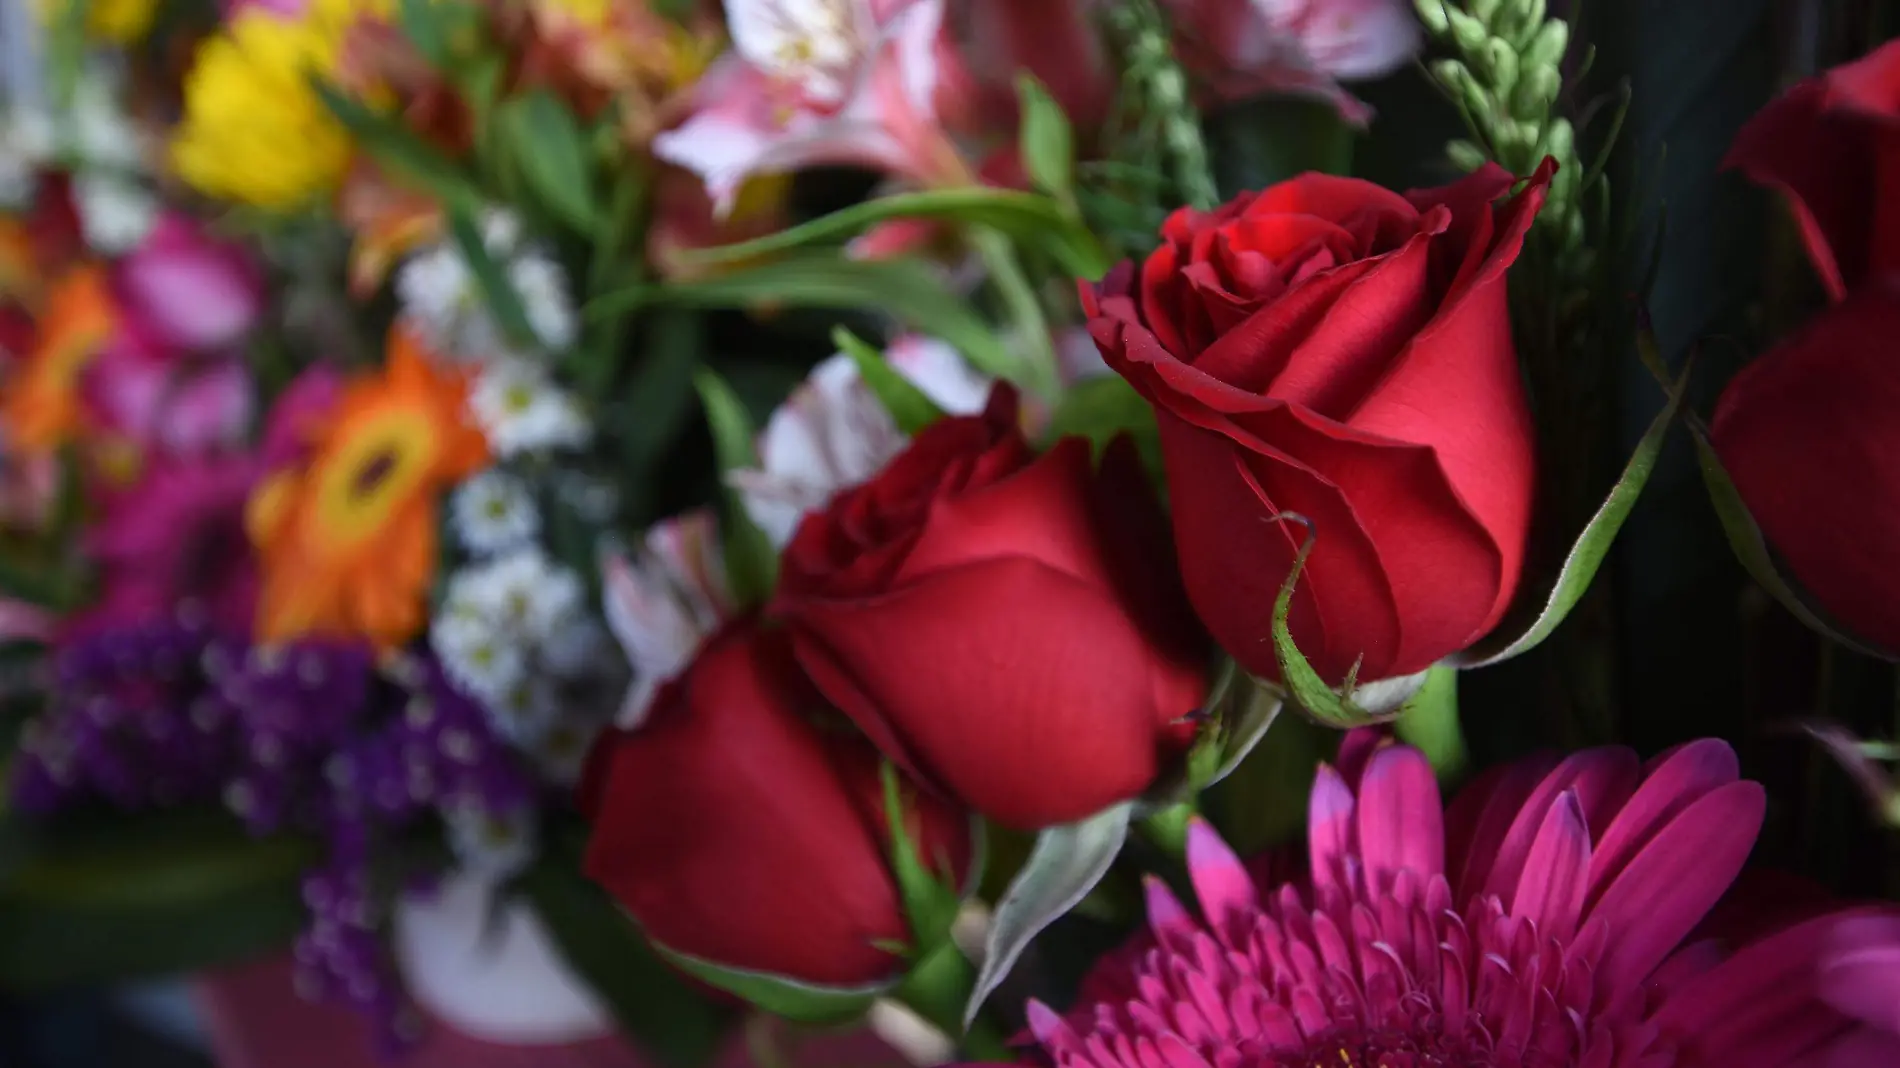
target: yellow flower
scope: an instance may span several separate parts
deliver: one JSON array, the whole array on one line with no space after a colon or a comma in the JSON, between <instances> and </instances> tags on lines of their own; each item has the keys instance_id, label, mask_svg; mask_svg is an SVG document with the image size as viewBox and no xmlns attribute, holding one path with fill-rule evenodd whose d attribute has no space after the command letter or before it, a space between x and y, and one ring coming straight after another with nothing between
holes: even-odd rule
<instances>
[{"instance_id":1,"label":"yellow flower","mask_svg":"<svg viewBox=\"0 0 1900 1068\"><path fill-rule=\"evenodd\" d=\"M153 24L161 0L38 0L37 7L42 22L50 25L75 3L87 2L86 30L91 36L123 45L133 44L144 38Z\"/></svg>"},{"instance_id":2,"label":"yellow flower","mask_svg":"<svg viewBox=\"0 0 1900 1068\"><path fill-rule=\"evenodd\" d=\"M312 90L310 77L335 74L344 34L364 6L352 0L313 0L300 16L286 17L259 5L247 6L231 19L223 32L202 44L184 84L184 118L171 143L172 166L183 180L204 193L273 210L291 209L332 192L342 180L351 158L351 137Z\"/></svg>"}]
</instances>

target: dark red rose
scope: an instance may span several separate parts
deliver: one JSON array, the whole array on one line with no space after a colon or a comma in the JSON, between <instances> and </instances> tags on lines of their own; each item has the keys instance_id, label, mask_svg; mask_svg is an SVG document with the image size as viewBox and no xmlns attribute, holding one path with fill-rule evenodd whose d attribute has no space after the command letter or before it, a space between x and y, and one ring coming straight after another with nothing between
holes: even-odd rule
<instances>
[{"instance_id":1,"label":"dark red rose","mask_svg":"<svg viewBox=\"0 0 1900 1068\"><path fill-rule=\"evenodd\" d=\"M1501 208L1515 179L1493 167L1452 186L1402 196L1363 181L1310 174L1237 199L1208 214L1183 209L1167 220L1163 245L1136 269L1127 263L1082 295L1103 356L1156 408L1182 575L1200 618L1240 664L1258 676L1278 678L1270 627L1272 607L1305 535L1300 526L1274 520L1289 511L1309 518L1317 539L1290 613L1293 638L1323 677L1338 682L1357 661L1362 681L1409 675L1465 647L1494 627L1518 587L1533 498L1533 433L1512 342L1504 280L1544 195L1551 164Z\"/></svg>"},{"instance_id":2,"label":"dark red rose","mask_svg":"<svg viewBox=\"0 0 1900 1068\"><path fill-rule=\"evenodd\" d=\"M1793 207L1811 258L1835 300L1866 278L1900 268L1900 136L1900 41L1895 41L1857 61L1801 83L1762 110L1741 131L1731 149L1727 163L1744 171L1751 179L1780 190Z\"/></svg>"},{"instance_id":3,"label":"dark red rose","mask_svg":"<svg viewBox=\"0 0 1900 1068\"><path fill-rule=\"evenodd\" d=\"M1740 372L1724 391L1712 422L1712 445L1766 538L1801 586L1851 633L1882 648L1900 650L1900 418L1900 362L1895 361L1895 338L1900 337L1900 281L1890 279L1864 286Z\"/></svg>"},{"instance_id":4,"label":"dark red rose","mask_svg":"<svg viewBox=\"0 0 1900 1068\"><path fill-rule=\"evenodd\" d=\"M872 481L836 497L826 510L806 517L785 552L775 611L791 629L799 660L820 688L882 750L921 779L1004 825L1027 829L1072 821L1143 792L1155 776L1161 755L1183 740L1183 720L1204 697L1205 642L1179 590L1162 518L1131 447L1121 443L1095 468L1086 441L1071 438L1036 458L1017 426L1015 393L999 386L983 415L945 419L927 428Z\"/></svg>"},{"instance_id":5,"label":"dark red rose","mask_svg":"<svg viewBox=\"0 0 1900 1068\"><path fill-rule=\"evenodd\" d=\"M791 656L784 634L745 620L712 637L686 672L662 689L644 726L604 738L591 756L579 801L593 825L585 862L586 873L610 892L658 944L711 962L819 984L860 985L888 978L903 966L887 947L908 942L909 931L889 862L889 839L878 754L845 725L826 732L807 716L828 711ZM946 878L962 879L971 857L968 815L934 796L915 796L911 831L925 863L947 862Z\"/></svg>"}]
</instances>

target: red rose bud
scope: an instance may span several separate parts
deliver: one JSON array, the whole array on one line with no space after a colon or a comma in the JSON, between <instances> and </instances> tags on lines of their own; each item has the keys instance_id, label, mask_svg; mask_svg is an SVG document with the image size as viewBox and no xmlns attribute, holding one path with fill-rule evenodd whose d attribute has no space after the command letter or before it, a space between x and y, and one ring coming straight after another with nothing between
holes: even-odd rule
<instances>
[{"instance_id":1,"label":"red rose bud","mask_svg":"<svg viewBox=\"0 0 1900 1068\"><path fill-rule=\"evenodd\" d=\"M1103 357L1156 408L1178 552L1188 595L1213 634L1248 672L1278 679L1271 626L1274 603L1306 535L1302 526L1275 518L1290 512L1309 518L1316 539L1292 603L1289 629L1320 676L1337 683L1359 660L1361 681L1410 675L1469 645L1496 625L1520 579L1533 499L1533 432L1513 347L1504 278L1542 201L1550 164L1513 201L1497 208L1516 180L1493 166L1449 187L1402 196L1363 181L1310 174L1237 199L1212 212L1178 211L1163 227L1164 244L1136 269L1127 264L1082 294Z\"/></svg>"},{"instance_id":2,"label":"red rose bud","mask_svg":"<svg viewBox=\"0 0 1900 1068\"><path fill-rule=\"evenodd\" d=\"M922 780L1006 826L1029 829L1077 820L1142 792L1154 780L1162 753L1184 742L1182 721L1203 698L1207 649L1176 582L1164 522L1131 447L1119 442L1096 470L1086 441L1067 439L1038 459L1017 428L1015 392L999 385L983 415L945 419L928 427L875 478L804 519L784 554L776 611L789 625L800 662L829 699L857 723L880 749Z\"/></svg>"},{"instance_id":3,"label":"red rose bud","mask_svg":"<svg viewBox=\"0 0 1900 1068\"><path fill-rule=\"evenodd\" d=\"M825 707L793 660L783 634L745 620L711 638L690 667L657 695L650 718L639 730L609 735L594 752L580 802L594 823L584 870L614 896L658 945L706 962L823 986L861 986L892 978L904 966L891 947L912 942L902 898L893 870L879 755L853 733L823 731L806 716ZM966 814L940 799L912 796L908 832L920 859L947 883L959 887L970 862L970 822Z\"/></svg>"},{"instance_id":4,"label":"red rose bud","mask_svg":"<svg viewBox=\"0 0 1900 1068\"><path fill-rule=\"evenodd\" d=\"M1895 41L1857 61L1801 83L1762 110L1740 131L1726 161L1758 182L1778 189L1789 199L1811 257L1831 295L1837 300L1866 278L1900 268L1900 199L1892 193L1900 179L1900 41Z\"/></svg>"},{"instance_id":5,"label":"red rose bud","mask_svg":"<svg viewBox=\"0 0 1900 1068\"><path fill-rule=\"evenodd\" d=\"M1854 636L1888 650L1900 649L1900 419L1900 364L1894 361L1894 339L1900 336L1900 280L1891 279L1864 287L1742 370L1722 394L1711 427L1712 444L1747 508L1788 571L1812 598Z\"/></svg>"}]
</instances>

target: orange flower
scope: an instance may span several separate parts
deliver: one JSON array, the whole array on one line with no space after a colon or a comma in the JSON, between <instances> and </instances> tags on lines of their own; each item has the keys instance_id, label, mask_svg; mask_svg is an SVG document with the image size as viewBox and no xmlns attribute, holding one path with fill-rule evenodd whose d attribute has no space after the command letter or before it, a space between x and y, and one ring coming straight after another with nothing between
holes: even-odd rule
<instances>
[{"instance_id":1,"label":"orange flower","mask_svg":"<svg viewBox=\"0 0 1900 1068\"><path fill-rule=\"evenodd\" d=\"M82 412L78 391L81 374L112 334L117 316L101 269L89 266L75 269L59 280L49 292L37 324L37 340L0 396L0 422L6 426L10 445L30 454L42 454L58 447L81 428Z\"/></svg>"},{"instance_id":2,"label":"orange flower","mask_svg":"<svg viewBox=\"0 0 1900 1068\"><path fill-rule=\"evenodd\" d=\"M434 367L406 331L392 332L387 367L348 386L315 441L307 464L268 477L253 494L246 517L250 536L259 550L262 578L257 632L267 642L315 633L363 637L386 649L414 637L424 626L426 596L436 573L438 500L444 490L487 463L488 444L466 415L467 381L462 375Z\"/></svg>"}]
</instances>

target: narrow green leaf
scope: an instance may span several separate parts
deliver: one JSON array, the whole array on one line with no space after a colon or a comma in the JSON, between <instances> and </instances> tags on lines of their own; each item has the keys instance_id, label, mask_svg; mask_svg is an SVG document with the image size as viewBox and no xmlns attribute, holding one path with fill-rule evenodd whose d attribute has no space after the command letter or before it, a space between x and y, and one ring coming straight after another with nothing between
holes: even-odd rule
<instances>
[{"instance_id":1,"label":"narrow green leaf","mask_svg":"<svg viewBox=\"0 0 1900 1068\"><path fill-rule=\"evenodd\" d=\"M1044 248L1067 270L1081 278L1099 279L1114 262L1092 233L1064 211L1061 204L1044 195L985 187L970 187L902 194L870 200L770 235L745 242L682 253L682 262L691 265L729 264L799 249L807 245L850 237L882 221L903 218L939 219L965 226L986 226L1009 234L1015 239Z\"/></svg>"},{"instance_id":2,"label":"narrow green leaf","mask_svg":"<svg viewBox=\"0 0 1900 1068\"><path fill-rule=\"evenodd\" d=\"M1074 136L1069 120L1062 108L1031 73L1023 72L1018 75L1017 86L1022 115L1020 138L1020 152L1030 179L1039 189L1066 201L1074 193Z\"/></svg>"},{"instance_id":3,"label":"narrow green leaf","mask_svg":"<svg viewBox=\"0 0 1900 1068\"><path fill-rule=\"evenodd\" d=\"M1311 717L1328 726L1344 729L1388 721L1401 705L1424 683L1425 673L1397 679L1378 680L1363 687L1356 686L1356 665L1338 692L1322 679L1294 643L1288 624L1293 592L1318 533L1309 519L1296 513L1286 512L1272 517L1273 521L1297 523L1307 534L1275 601L1272 619L1272 638L1285 687L1299 707Z\"/></svg>"},{"instance_id":4,"label":"narrow green leaf","mask_svg":"<svg viewBox=\"0 0 1900 1068\"><path fill-rule=\"evenodd\" d=\"M934 859L920 854L918 842L910 834L901 776L893 764L885 761L880 768L887 825L890 831L890 852L893 874L898 885L911 932L911 947L914 956L926 955L949 941L951 929L962 903L962 888L954 884L954 878L947 881Z\"/></svg>"},{"instance_id":5,"label":"narrow green leaf","mask_svg":"<svg viewBox=\"0 0 1900 1068\"><path fill-rule=\"evenodd\" d=\"M921 261L901 259L871 263L853 261L829 252L811 252L697 281L673 285L643 286L603 296L588 305L589 319L654 305L708 308L744 308L787 305L815 308L853 308L885 313L917 331L940 338L960 350L979 371L999 376L1019 362L990 326L953 291L939 272Z\"/></svg>"},{"instance_id":6,"label":"narrow green leaf","mask_svg":"<svg viewBox=\"0 0 1900 1068\"><path fill-rule=\"evenodd\" d=\"M451 233L461 254L482 291L490 313L513 344L526 348L538 344L519 294L502 268L489 253L472 211L465 207L451 207L449 215Z\"/></svg>"},{"instance_id":7,"label":"narrow green leaf","mask_svg":"<svg viewBox=\"0 0 1900 1068\"><path fill-rule=\"evenodd\" d=\"M883 354L851 333L847 328L840 326L834 330L833 338L839 349L851 356L867 386L893 418L899 429L907 435L915 435L918 431L943 418L944 413L929 396L903 376L887 361Z\"/></svg>"},{"instance_id":8,"label":"narrow green leaf","mask_svg":"<svg viewBox=\"0 0 1900 1068\"><path fill-rule=\"evenodd\" d=\"M1682 378L1670 392L1669 401L1648 427L1610 493L1575 541L1553 580L1542 588L1542 596L1520 601L1493 635L1449 661L1459 667L1485 667L1530 651L1551 635L1583 597L1653 471L1668 430L1680 408L1689 370L1685 368Z\"/></svg>"},{"instance_id":9,"label":"narrow green leaf","mask_svg":"<svg viewBox=\"0 0 1900 1068\"><path fill-rule=\"evenodd\" d=\"M963 1017L966 1029L975 1020L985 1000L1004 980L1035 936L1076 906L1107 873L1126 839L1134 804L1125 801L1077 823L1047 828L1040 833L1029 859L998 901L987 937L982 965Z\"/></svg>"},{"instance_id":10,"label":"narrow green leaf","mask_svg":"<svg viewBox=\"0 0 1900 1068\"><path fill-rule=\"evenodd\" d=\"M1457 697L1457 668L1440 663L1429 670L1424 685L1403 707L1394 725L1395 732L1399 739L1421 751L1428 758L1441 784L1448 784L1460 779L1470 760L1460 724Z\"/></svg>"},{"instance_id":11,"label":"narrow green leaf","mask_svg":"<svg viewBox=\"0 0 1900 1068\"><path fill-rule=\"evenodd\" d=\"M689 309L663 311L649 318L638 365L624 391L624 405L628 415L622 430L622 455L630 471L645 471L666 446L678 437L691 411L691 398L695 395L694 372L699 367L705 339L703 315Z\"/></svg>"},{"instance_id":12,"label":"narrow green leaf","mask_svg":"<svg viewBox=\"0 0 1900 1068\"><path fill-rule=\"evenodd\" d=\"M462 169L399 122L368 107L320 79L312 79L313 89L328 109L350 132L359 147L373 158L393 177L435 197L448 208L471 211L482 201L479 191Z\"/></svg>"},{"instance_id":13,"label":"narrow green leaf","mask_svg":"<svg viewBox=\"0 0 1900 1068\"><path fill-rule=\"evenodd\" d=\"M1235 669L1233 683L1219 709L1221 742L1219 762L1205 780L1196 785L1201 788L1211 787L1228 778L1252 752L1278 717L1284 706L1284 695L1279 689Z\"/></svg>"},{"instance_id":14,"label":"narrow green leaf","mask_svg":"<svg viewBox=\"0 0 1900 1068\"><path fill-rule=\"evenodd\" d=\"M672 1068L691 1068L708 1063L722 1044L727 1014L681 981L639 929L604 893L581 874L578 851L558 848L546 854L520 878L517 885L546 928L567 964L607 1006L627 1035Z\"/></svg>"},{"instance_id":15,"label":"narrow green leaf","mask_svg":"<svg viewBox=\"0 0 1900 1068\"><path fill-rule=\"evenodd\" d=\"M403 34L435 69L442 70L448 67L450 58L448 32L440 13L443 6L432 0L398 0L397 9L398 21Z\"/></svg>"},{"instance_id":16,"label":"narrow green leaf","mask_svg":"<svg viewBox=\"0 0 1900 1068\"><path fill-rule=\"evenodd\" d=\"M719 965L672 949L654 941L653 948L662 957L681 970L710 985L739 997L771 1014L806 1024L823 1025L840 1024L856 1020L877 1000L891 992L902 977L902 962L894 955L892 959L893 975L890 981L858 987L829 987L750 970Z\"/></svg>"},{"instance_id":17,"label":"narrow green leaf","mask_svg":"<svg viewBox=\"0 0 1900 1068\"><path fill-rule=\"evenodd\" d=\"M776 584L778 560L767 536L749 517L737 492L727 490L726 551L727 569L735 598L743 605L758 605L770 598ZM722 378L709 369L701 368L694 373L694 380L706 412L721 475L758 466L753 427L744 407Z\"/></svg>"},{"instance_id":18,"label":"narrow green leaf","mask_svg":"<svg viewBox=\"0 0 1900 1068\"><path fill-rule=\"evenodd\" d=\"M499 120L507 134L512 151L535 193L561 218L579 232L592 236L600 220L584 135L573 113L549 92L538 89L504 103L499 110Z\"/></svg>"}]
</instances>

